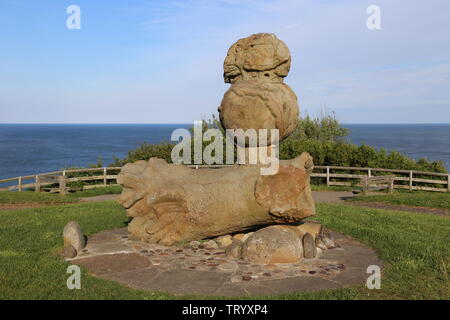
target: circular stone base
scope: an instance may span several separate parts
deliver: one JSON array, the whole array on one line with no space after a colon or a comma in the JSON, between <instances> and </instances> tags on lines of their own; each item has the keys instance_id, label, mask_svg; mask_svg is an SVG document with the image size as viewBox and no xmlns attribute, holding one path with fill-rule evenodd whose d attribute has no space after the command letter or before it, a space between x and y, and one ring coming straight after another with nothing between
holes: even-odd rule
<instances>
[{"instance_id":1,"label":"circular stone base","mask_svg":"<svg viewBox=\"0 0 450 320\"><path fill-rule=\"evenodd\" d=\"M85 266L94 276L119 282L136 289L168 292L174 294L194 294L224 296L246 296L280 294L298 291L312 291L330 289L365 283L368 276L366 272L368 266L377 265L381 267L382 263L377 257L374 251L347 236L331 231L337 245L334 249L325 250L318 259L303 259L300 263L284 264L255 264L226 258L224 249L194 248L178 246L165 246L129 240L127 228L122 228L100 232L89 237L86 248L75 258L66 260L74 264Z\"/></svg>"}]
</instances>

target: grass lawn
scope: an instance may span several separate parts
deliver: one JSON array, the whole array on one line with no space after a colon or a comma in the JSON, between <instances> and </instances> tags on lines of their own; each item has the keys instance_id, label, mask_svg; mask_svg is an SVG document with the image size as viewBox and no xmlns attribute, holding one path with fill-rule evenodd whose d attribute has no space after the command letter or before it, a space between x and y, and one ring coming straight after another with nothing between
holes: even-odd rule
<instances>
[{"instance_id":1,"label":"grass lawn","mask_svg":"<svg viewBox=\"0 0 450 320\"><path fill-rule=\"evenodd\" d=\"M44 207L13 211L0 211L0 299L155 299L200 298L193 296L173 296L165 293L147 292L131 289L114 282L95 278L91 276L82 268L82 290L68 290L66 286L68 264L58 257L57 253L62 249L62 229L69 220L77 220L87 235L106 229L126 226L127 220L123 208L113 201L93 203L73 204L61 206ZM355 287L311 293L302 292L276 296L259 297L266 299L449 299L449 265L450 219L445 217L347 206L332 204L318 204L318 213L314 218L330 228L350 235L376 249L385 264L381 290L369 290L363 285Z\"/></svg>"},{"instance_id":2,"label":"grass lawn","mask_svg":"<svg viewBox=\"0 0 450 320\"><path fill-rule=\"evenodd\" d=\"M355 187L345 186L333 186L319 185L315 185L311 184L311 187L312 191L351 191L355 189Z\"/></svg>"},{"instance_id":3,"label":"grass lawn","mask_svg":"<svg viewBox=\"0 0 450 320\"><path fill-rule=\"evenodd\" d=\"M437 192L425 192L415 191L411 192L396 192L391 195L386 195L360 196L352 198L351 201L376 202L397 205L407 205L412 206L433 208L450 209L450 192L445 193Z\"/></svg>"},{"instance_id":4,"label":"grass lawn","mask_svg":"<svg viewBox=\"0 0 450 320\"><path fill-rule=\"evenodd\" d=\"M80 197L88 197L107 194L117 194L121 193L122 189L120 186L111 186L109 187L102 187L80 191L78 192L70 193L66 195L62 195L44 192L25 191L21 192L5 191L0 191L0 204L22 204L31 203L54 204L60 204L77 202Z\"/></svg>"}]
</instances>

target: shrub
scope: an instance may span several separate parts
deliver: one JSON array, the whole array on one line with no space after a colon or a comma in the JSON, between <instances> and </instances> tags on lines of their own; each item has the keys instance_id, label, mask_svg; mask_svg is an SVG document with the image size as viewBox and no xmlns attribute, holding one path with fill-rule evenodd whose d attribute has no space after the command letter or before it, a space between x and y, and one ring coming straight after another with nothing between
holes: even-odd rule
<instances>
[{"instance_id":1,"label":"shrub","mask_svg":"<svg viewBox=\"0 0 450 320\"><path fill-rule=\"evenodd\" d=\"M119 167L131 162L134 162L140 160L147 160L152 157L156 157L161 158L167 161L167 162L171 162L171 151L175 144L173 144L166 142L158 144L153 144L143 143L137 148L133 150L128 151L128 155L122 159L114 157L113 162L110 166L115 166Z\"/></svg>"}]
</instances>

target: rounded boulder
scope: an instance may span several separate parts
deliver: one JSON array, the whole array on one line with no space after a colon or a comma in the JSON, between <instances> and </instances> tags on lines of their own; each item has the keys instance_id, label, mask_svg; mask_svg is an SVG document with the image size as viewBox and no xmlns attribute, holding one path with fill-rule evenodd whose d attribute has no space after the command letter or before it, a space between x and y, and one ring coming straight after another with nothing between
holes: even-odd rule
<instances>
[{"instance_id":1,"label":"rounded boulder","mask_svg":"<svg viewBox=\"0 0 450 320\"><path fill-rule=\"evenodd\" d=\"M247 261L251 262L264 264L279 263L294 263L300 261L303 257L302 233L290 226L278 226L270 226L259 230L252 234L243 245L242 250L242 258Z\"/></svg>"},{"instance_id":2,"label":"rounded boulder","mask_svg":"<svg viewBox=\"0 0 450 320\"><path fill-rule=\"evenodd\" d=\"M63 235L64 245L67 246L71 245L78 252L79 252L84 248L86 244L84 234L81 229L80 225L75 221L69 221L65 226L63 230Z\"/></svg>"}]
</instances>

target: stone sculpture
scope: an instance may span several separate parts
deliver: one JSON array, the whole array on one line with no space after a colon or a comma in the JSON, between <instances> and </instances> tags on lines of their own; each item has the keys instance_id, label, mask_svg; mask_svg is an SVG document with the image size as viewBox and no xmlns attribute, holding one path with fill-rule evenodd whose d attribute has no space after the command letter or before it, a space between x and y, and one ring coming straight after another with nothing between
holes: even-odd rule
<instances>
[{"instance_id":1,"label":"stone sculpture","mask_svg":"<svg viewBox=\"0 0 450 320\"><path fill-rule=\"evenodd\" d=\"M281 161L278 174L263 177L260 173L260 166L234 166L218 169L193 169L186 166L169 164L162 159L152 158L148 161L140 161L124 166L117 179L124 189L118 201L127 209L128 215L133 218L128 229L137 239L169 245L179 242L208 238L238 232L255 226L298 221L314 214L315 210L309 183L309 176L313 166L312 157L305 153L295 159Z\"/></svg>"},{"instance_id":2,"label":"stone sculpture","mask_svg":"<svg viewBox=\"0 0 450 320\"><path fill-rule=\"evenodd\" d=\"M224 62L224 81L233 84L225 94L218 110L222 124L225 128L236 129L278 129L280 139L286 138L296 127L299 115L297 97L290 87L283 82L289 71L291 61L290 52L286 45L273 34L261 33L239 40L231 46Z\"/></svg>"},{"instance_id":3,"label":"stone sculpture","mask_svg":"<svg viewBox=\"0 0 450 320\"><path fill-rule=\"evenodd\" d=\"M192 169L186 166L170 164L161 159L153 158L147 161L138 161L123 167L118 177L118 181L124 188L119 201L127 210L127 214L133 219L129 225L129 230L135 239L169 245L179 242L204 239L235 233L259 226L297 222L314 214L315 210L310 187L310 174L313 168L313 162L310 154L304 153L295 159L280 161L279 169L276 174L264 176L260 174L261 165L238 165L217 169ZM226 129L278 129L280 139L287 137L297 126L299 113L296 94L282 81L289 71L291 59L287 46L273 34L261 33L240 40L231 46L224 63L224 81L232 85L224 96L219 110L221 123ZM242 239L241 243L252 238L252 234L246 239ZM303 252L295 257L303 257ZM301 240L297 249L302 247ZM241 249L236 251L237 256Z\"/></svg>"}]
</instances>

